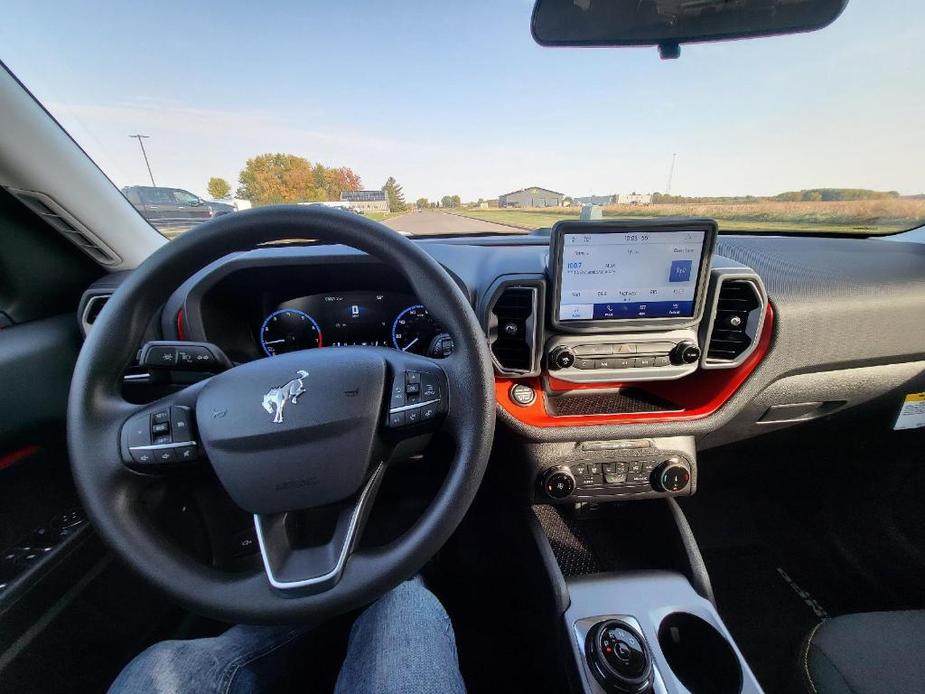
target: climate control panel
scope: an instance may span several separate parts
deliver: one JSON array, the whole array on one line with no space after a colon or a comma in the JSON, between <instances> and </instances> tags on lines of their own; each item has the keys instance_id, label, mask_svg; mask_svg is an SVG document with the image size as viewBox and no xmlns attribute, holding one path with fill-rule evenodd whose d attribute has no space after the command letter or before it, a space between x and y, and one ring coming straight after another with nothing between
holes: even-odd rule
<instances>
[{"instance_id":1,"label":"climate control panel","mask_svg":"<svg viewBox=\"0 0 925 694\"><path fill-rule=\"evenodd\" d=\"M648 498L693 494L696 488L696 460L693 439L689 437L674 437L667 439L643 439L587 442L576 444L572 452L557 464L542 470L539 483L546 500L553 502L567 502L632 498Z\"/></svg>"}]
</instances>

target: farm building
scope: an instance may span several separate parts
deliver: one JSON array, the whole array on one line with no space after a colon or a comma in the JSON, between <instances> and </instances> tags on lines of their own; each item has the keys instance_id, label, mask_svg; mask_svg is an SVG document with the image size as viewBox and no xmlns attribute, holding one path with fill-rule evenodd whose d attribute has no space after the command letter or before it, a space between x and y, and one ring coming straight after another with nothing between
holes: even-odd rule
<instances>
[{"instance_id":1,"label":"farm building","mask_svg":"<svg viewBox=\"0 0 925 694\"><path fill-rule=\"evenodd\" d=\"M634 193L620 193L615 196L615 203L623 205L641 205L646 206L652 204L652 194L643 194L632 192Z\"/></svg>"},{"instance_id":2,"label":"farm building","mask_svg":"<svg viewBox=\"0 0 925 694\"><path fill-rule=\"evenodd\" d=\"M382 190L362 190L360 191L350 191L342 192L340 198L342 202L350 203L350 207L362 212L374 211L379 212L389 212L389 205L386 192Z\"/></svg>"},{"instance_id":3,"label":"farm building","mask_svg":"<svg viewBox=\"0 0 925 694\"><path fill-rule=\"evenodd\" d=\"M530 187L505 194L499 196L499 207L519 207L523 208L538 207L558 207L562 205L564 194L539 187Z\"/></svg>"}]
</instances>

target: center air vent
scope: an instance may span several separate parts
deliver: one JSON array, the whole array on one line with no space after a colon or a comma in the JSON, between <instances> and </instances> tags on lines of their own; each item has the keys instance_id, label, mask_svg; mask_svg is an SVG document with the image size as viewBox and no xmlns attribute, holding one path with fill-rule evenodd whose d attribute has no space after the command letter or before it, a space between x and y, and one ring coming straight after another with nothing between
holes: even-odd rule
<instances>
[{"instance_id":1,"label":"center air vent","mask_svg":"<svg viewBox=\"0 0 925 694\"><path fill-rule=\"evenodd\" d=\"M538 294L539 288L530 286L512 285L503 288L491 308L488 322L491 351L501 372L511 374L526 374L535 371Z\"/></svg>"},{"instance_id":2,"label":"center air vent","mask_svg":"<svg viewBox=\"0 0 925 694\"><path fill-rule=\"evenodd\" d=\"M706 356L706 365L736 365L751 351L758 337L758 331L763 313L763 298L762 293L754 281L743 279L727 279L721 281Z\"/></svg>"}]
</instances>

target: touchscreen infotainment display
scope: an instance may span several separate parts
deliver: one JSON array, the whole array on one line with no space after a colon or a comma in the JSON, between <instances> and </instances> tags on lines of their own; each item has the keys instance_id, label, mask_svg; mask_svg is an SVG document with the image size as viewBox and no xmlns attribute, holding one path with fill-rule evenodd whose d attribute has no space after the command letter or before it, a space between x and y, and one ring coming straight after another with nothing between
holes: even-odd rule
<instances>
[{"instance_id":1,"label":"touchscreen infotainment display","mask_svg":"<svg viewBox=\"0 0 925 694\"><path fill-rule=\"evenodd\" d=\"M694 317L698 282L706 233L700 230L657 231L649 232L628 230L603 233L563 233L562 238L559 321L600 321L626 319L677 318Z\"/></svg>"}]
</instances>

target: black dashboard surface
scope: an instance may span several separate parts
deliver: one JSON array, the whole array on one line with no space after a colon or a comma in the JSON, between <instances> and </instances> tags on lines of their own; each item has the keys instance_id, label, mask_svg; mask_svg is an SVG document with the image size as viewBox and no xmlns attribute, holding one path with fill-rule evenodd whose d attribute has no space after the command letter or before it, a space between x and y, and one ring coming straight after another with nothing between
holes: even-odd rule
<instances>
[{"instance_id":1,"label":"black dashboard surface","mask_svg":"<svg viewBox=\"0 0 925 694\"><path fill-rule=\"evenodd\" d=\"M713 267L745 265L756 271L766 286L775 318L772 348L747 381L719 412L699 420L540 429L518 422L499 410L499 417L518 434L535 441L566 441L688 434L704 437L725 427L743 437L755 434L757 422L747 406L775 383L786 399L789 380L801 374L813 374L851 406L919 387L925 368L925 245L892 239L779 236L721 236L714 252ZM360 252L345 247L310 245L266 248L223 258L188 280L167 303L160 320L164 339L177 338L177 316L182 310L188 339L247 340L252 357L258 356L252 325L289 299L351 291L393 292L407 300L425 304L409 294L403 277ZM484 317L489 294L499 280L507 277L546 279L548 236L536 234L522 237L484 237L416 240L459 282L480 318ZM224 280L237 287L237 297L212 311L208 291ZM230 312L238 313L251 302L250 334L223 334L233 322ZM234 275L241 271L253 272L266 271L268 291L260 295L252 281L234 284ZM867 376L869 368L881 368L873 380L853 376ZM851 383L865 382L861 393Z\"/></svg>"}]
</instances>

